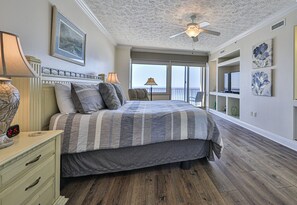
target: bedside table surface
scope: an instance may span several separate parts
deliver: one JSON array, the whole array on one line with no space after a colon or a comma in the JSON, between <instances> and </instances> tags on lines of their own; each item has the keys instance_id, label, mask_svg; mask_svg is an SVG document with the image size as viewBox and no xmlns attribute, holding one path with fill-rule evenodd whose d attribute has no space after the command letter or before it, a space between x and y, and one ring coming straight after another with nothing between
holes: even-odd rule
<instances>
[{"instance_id":1,"label":"bedside table surface","mask_svg":"<svg viewBox=\"0 0 297 205\"><path fill-rule=\"evenodd\" d=\"M1 149L0 150L0 165L2 165L19 156L26 152L43 143L64 132L61 130L52 130L50 131L40 131L26 132L22 132L17 136L13 138L14 140L14 144L8 147Z\"/></svg>"}]
</instances>

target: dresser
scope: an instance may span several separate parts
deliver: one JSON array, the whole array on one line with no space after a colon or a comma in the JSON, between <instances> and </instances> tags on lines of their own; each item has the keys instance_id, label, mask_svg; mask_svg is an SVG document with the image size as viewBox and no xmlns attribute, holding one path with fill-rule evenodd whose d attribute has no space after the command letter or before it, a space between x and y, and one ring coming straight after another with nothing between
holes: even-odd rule
<instances>
[{"instance_id":1,"label":"dresser","mask_svg":"<svg viewBox=\"0 0 297 205\"><path fill-rule=\"evenodd\" d=\"M14 144L11 146L0 150L0 205L9 205L28 204L45 205L54 204L61 205L67 203L67 198L60 196L60 139L61 131L43 131L41 132L22 132L16 137L14 137Z\"/></svg>"}]
</instances>

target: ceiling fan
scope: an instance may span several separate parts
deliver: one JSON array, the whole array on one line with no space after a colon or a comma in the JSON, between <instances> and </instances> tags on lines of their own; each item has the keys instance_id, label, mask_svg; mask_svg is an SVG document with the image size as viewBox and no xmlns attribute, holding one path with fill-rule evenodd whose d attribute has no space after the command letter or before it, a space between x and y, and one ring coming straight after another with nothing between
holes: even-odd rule
<instances>
[{"instance_id":1,"label":"ceiling fan","mask_svg":"<svg viewBox=\"0 0 297 205\"><path fill-rule=\"evenodd\" d=\"M197 42L198 40L198 35L203 32L209 34L219 36L220 34L220 32L209 30L203 29L211 24L207 23L209 22L203 22L198 24L194 22L196 18L196 15L193 15L189 18L191 18L192 22L188 24L187 25L187 29L184 31L171 36L168 38L173 38L185 33L190 37L192 38L194 42Z\"/></svg>"}]
</instances>

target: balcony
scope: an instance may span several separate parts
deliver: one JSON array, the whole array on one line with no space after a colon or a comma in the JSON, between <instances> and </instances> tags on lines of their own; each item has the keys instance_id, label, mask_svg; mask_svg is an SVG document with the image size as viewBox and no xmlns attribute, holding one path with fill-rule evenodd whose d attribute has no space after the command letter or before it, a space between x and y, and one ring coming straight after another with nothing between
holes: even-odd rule
<instances>
[{"instance_id":1,"label":"balcony","mask_svg":"<svg viewBox=\"0 0 297 205\"><path fill-rule=\"evenodd\" d=\"M171 100L176 100L187 101L186 92L187 91L183 88L172 88L171 91ZM195 99L198 91L199 93L200 89L201 88L193 88L189 89L189 103L197 107L201 107L201 102L195 102ZM166 93L166 88L154 88L153 86L152 92L153 90L153 94L157 94ZM147 89L147 90L150 94L150 88L146 87L141 87Z\"/></svg>"}]
</instances>

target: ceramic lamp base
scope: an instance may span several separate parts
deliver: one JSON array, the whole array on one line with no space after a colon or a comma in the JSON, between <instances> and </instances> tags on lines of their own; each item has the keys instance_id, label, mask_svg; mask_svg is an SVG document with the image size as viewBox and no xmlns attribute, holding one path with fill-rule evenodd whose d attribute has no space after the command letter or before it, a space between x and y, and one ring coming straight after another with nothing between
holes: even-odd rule
<instances>
[{"instance_id":1,"label":"ceramic lamp base","mask_svg":"<svg viewBox=\"0 0 297 205\"><path fill-rule=\"evenodd\" d=\"M9 138L5 135L1 135L3 136L0 136L0 149L7 147L13 144L14 143L13 139Z\"/></svg>"},{"instance_id":2,"label":"ceramic lamp base","mask_svg":"<svg viewBox=\"0 0 297 205\"><path fill-rule=\"evenodd\" d=\"M6 133L17 111L19 104L19 100L20 98L18 90L11 84L11 80L6 78L0 78L0 149L3 148L7 147L13 144L13 140L7 137Z\"/></svg>"}]
</instances>

